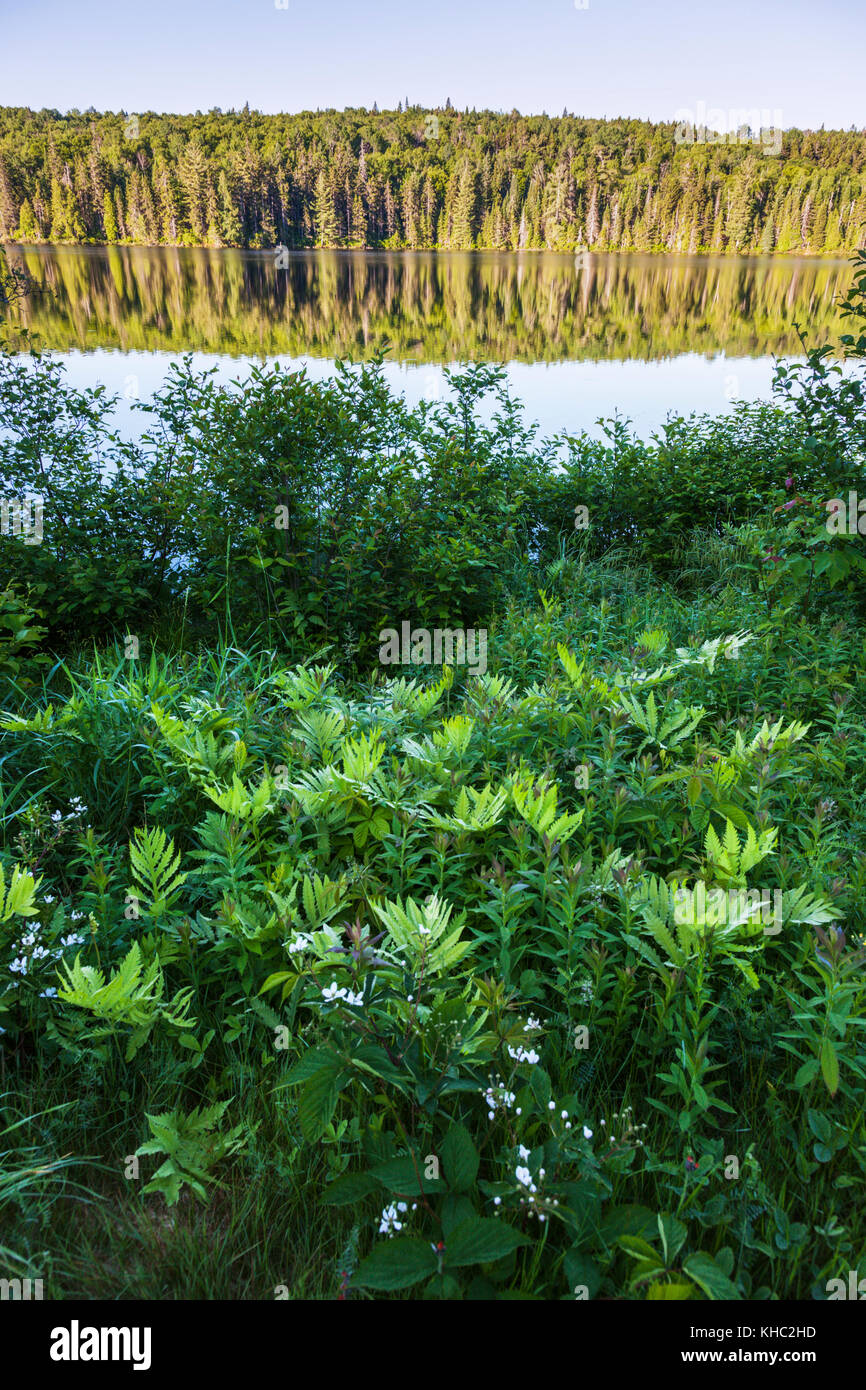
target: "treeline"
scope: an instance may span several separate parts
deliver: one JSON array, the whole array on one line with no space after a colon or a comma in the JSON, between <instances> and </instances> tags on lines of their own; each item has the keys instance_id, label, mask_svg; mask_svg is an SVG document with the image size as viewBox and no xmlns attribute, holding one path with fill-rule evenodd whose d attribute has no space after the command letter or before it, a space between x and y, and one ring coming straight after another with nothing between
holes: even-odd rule
<instances>
[{"instance_id":1,"label":"treeline","mask_svg":"<svg viewBox=\"0 0 866 1390\"><path fill-rule=\"evenodd\" d=\"M745 131L739 143L678 143L676 124L538 116L424 108L407 104L392 111L347 110L270 116L248 110L182 116L0 108L0 240L29 242L313 248L610 250L677 253L844 254L861 246L866 218L866 131L786 131L778 158Z\"/></svg>"}]
</instances>

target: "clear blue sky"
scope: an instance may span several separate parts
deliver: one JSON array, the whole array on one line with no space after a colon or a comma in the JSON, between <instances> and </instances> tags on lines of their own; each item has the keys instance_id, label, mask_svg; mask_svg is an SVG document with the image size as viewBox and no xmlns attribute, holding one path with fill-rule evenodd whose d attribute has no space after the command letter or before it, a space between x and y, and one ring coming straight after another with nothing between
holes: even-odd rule
<instances>
[{"instance_id":1,"label":"clear blue sky","mask_svg":"<svg viewBox=\"0 0 866 1390\"><path fill-rule=\"evenodd\" d=\"M866 0L591 0L583 11L571 0L289 0L285 10L263 0L0 0L0 31L5 52L0 73L0 104L39 108L193 112L249 106L267 112L368 105L393 108L401 98L427 107L441 104L533 112L671 119L679 108L766 109L781 126L863 128L866 122Z\"/></svg>"}]
</instances>

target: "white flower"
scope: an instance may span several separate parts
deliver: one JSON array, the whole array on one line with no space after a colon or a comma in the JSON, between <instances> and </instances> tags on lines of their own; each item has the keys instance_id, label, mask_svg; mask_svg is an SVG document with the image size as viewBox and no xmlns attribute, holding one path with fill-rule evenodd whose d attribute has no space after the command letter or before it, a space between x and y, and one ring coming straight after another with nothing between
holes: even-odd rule
<instances>
[{"instance_id":1,"label":"white flower","mask_svg":"<svg viewBox=\"0 0 866 1390\"><path fill-rule=\"evenodd\" d=\"M400 1231L404 1224L398 1219L398 1215L408 1210L405 1202L401 1202L396 1204L392 1203L382 1211L380 1220L379 1233L392 1237L395 1231Z\"/></svg>"},{"instance_id":2,"label":"white flower","mask_svg":"<svg viewBox=\"0 0 866 1390\"><path fill-rule=\"evenodd\" d=\"M498 1106L509 1108L514 1105L515 1094L498 1085L497 1087L489 1086L483 1094L488 1111L488 1118L492 1121L495 1117L495 1112Z\"/></svg>"},{"instance_id":3,"label":"white flower","mask_svg":"<svg viewBox=\"0 0 866 1390\"><path fill-rule=\"evenodd\" d=\"M322 990L322 998L329 1002L345 997L346 991L338 986L336 982L332 982L330 986Z\"/></svg>"},{"instance_id":4,"label":"white flower","mask_svg":"<svg viewBox=\"0 0 866 1390\"><path fill-rule=\"evenodd\" d=\"M530 1156L530 1149L521 1144L518 1151L520 1158L524 1160L528 1160Z\"/></svg>"},{"instance_id":5,"label":"white flower","mask_svg":"<svg viewBox=\"0 0 866 1390\"><path fill-rule=\"evenodd\" d=\"M419 926L418 931L420 937L425 937L430 935L430 929L423 926Z\"/></svg>"},{"instance_id":6,"label":"white flower","mask_svg":"<svg viewBox=\"0 0 866 1390\"><path fill-rule=\"evenodd\" d=\"M84 943L86 939L83 935L73 933L61 938L60 945L63 949L69 947Z\"/></svg>"},{"instance_id":7,"label":"white flower","mask_svg":"<svg viewBox=\"0 0 866 1390\"><path fill-rule=\"evenodd\" d=\"M583 1134L586 1139L591 1139L593 1136L593 1132L588 1126L584 1125L583 1130Z\"/></svg>"},{"instance_id":8,"label":"white flower","mask_svg":"<svg viewBox=\"0 0 866 1390\"><path fill-rule=\"evenodd\" d=\"M16 973L27 974L27 966L26 961L22 956L12 961L9 968L12 973Z\"/></svg>"},{"instance_id":9,"label":"white flower","mask_svg":"<svg viewBox=\"0 0 866 1390\"><path fill-rule=\"evenodd\" d=\"M307 944L302 937L297 937L294 941L290 942L287 949L290 954L298 954L306 949Z\"/></svg>"},{"instance_id":10,"label":"white flower","mask_svg":"<svg viewBox=\"0 0 866 1390\"><path fill-rule=\"evenodd\" d=\"M47 989L41 992L40 997L47 998L54 998L57 994L57 988L53 987L48 987Z\"/></svg>"},{"instance_id":11,"label":"white flower","mask_svg":"<svg viewBox=\"0 0 866 1390\"><path fill-rule=\"evenodd\" d=\"M538 1020L531 1016L530 1016L524 1026L524 1032L528 1032L537 1030L541 1028L541 1024Z\"/></svg>"},{"instance_id":12,"label":"white flower","mask_svg":"<svg viewBox=\"0 0 866 1390\"><path fill-rule=\"evenodd\" d=\"M529 1167L521 1166L515 1170L515 1176L520 1184L525 1187L533 1194L537 1191L537 1187L533 1182Z\"/></svg>"},{"instance_id":13,"label":"white flower","mask_svg":"<svg viewBox=\"0 0 866 1390\"><path fill-rule=\"evenodd\" d=\"M516 1047L509 1046L507 1050L512 1059L519 1063L523 1062L532 1065L537 1064L540 1060L539 1054L533 1050L527 1050L520 1046Z\"/></svg>"}]
</instances>

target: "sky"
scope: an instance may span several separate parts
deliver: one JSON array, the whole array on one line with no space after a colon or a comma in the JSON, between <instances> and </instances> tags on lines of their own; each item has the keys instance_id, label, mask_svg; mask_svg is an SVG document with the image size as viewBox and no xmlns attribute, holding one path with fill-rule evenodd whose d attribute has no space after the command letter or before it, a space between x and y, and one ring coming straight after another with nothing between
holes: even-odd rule
<instances>
[{"instance_id":1,"label":"sky","mask_svg":"<svg viewBox=\"0 0 866 1390\"><path fill-rule=\"evenodd\" d=\"M0 105L58 109L187 112L250 107L267 113L361 106L395 107L401 99L431 109L449 98L454 106L558 115L565 109L579 116L687 119L687 112L748 110L768 113L761 125L806 128L866 127L866 0L521 0L191 0L0 0L0 25L5 53L0 74Z\"/></svg>"}]
</instances>

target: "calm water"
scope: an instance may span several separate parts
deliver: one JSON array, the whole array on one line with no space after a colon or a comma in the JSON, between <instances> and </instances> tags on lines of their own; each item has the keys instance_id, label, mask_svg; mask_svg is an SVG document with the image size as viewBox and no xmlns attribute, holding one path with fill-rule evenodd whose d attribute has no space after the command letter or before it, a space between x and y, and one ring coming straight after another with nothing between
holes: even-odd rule
<instances>
[{"instance_id":1,"label":"calm water","mask_svg":"<svg viewBox=\"0 0 866 1390\"><path fill-rule=\"evenodd\" d=\"M544 431L592 429L596 419L620 411L647 434L671 412L724 411L733 399L769 398L774 355L797 357L801 351L795 324L803 325L812 341L826 342L845 330L834 301L850 285L851 267L845 260L592 256L587 270L560 254L294 252L286 269L276 268L273 253L152 248L15 248L9 254L51 291L28 302L23 314L45 347L64 356L75 385L103 383L122 397L119 417L131 420L130 403L157 388L172 357L191 351L202 365L216 365L226 381L243 373L248 362L265 358L306 365L312 376L328 376L335 356L366 357L387 342L388 377L412 402L441 393L443 367L464 359L505 362L515 392Z\"/></svg>"}]
</instances>

